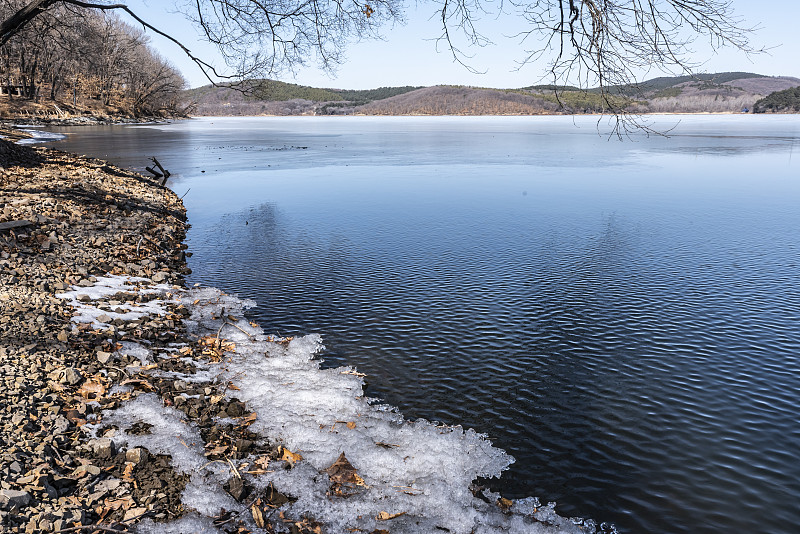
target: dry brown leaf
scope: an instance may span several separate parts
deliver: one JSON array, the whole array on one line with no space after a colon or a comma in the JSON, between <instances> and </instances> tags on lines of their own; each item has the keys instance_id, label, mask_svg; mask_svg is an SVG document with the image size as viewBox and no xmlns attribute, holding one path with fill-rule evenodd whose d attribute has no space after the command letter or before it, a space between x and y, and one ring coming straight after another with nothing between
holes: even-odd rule
<instances>
[{"instance_id":1,"label":"dry brown leaf","mask_svg":"<svg viewBox=\"0 0 800 534\"><path fill-rule=\"evenodd\" d=\"M292 452L284 447L282 447L282 453L281 460L287 462L294 467L294 464L303 459L301 454Z\"/></svg>"},{"instance_id":2,"label":"dry brown leaf","mask_svg":"<svg viewBox=\"0 0 800 534\"><path fill-rule=\"evenodd\" d=\"M406 514L406 512L402 512L394 514L391 514L387 512L383 511L376 516L376 520L384 521L393 519L401 516L405 514Z\"/></svg>"},{"instance_id":3,"label":"dry brown leaf","mask_svg":"<svg viewBox=\"0 0 800 534\"><path fill-rule=\"evenodd\" d=\"M246 416L247 417L242 417L238 426L242 427L243 426L247 426L251 424L256 421L257 417L257 413L253 412Z\"/></svg>"},{"instance_id":4,"label":"dry brown leaf","mask_svg":"<svg viewBox=\"0 0 800 534\"><path fill-rule=\"evenodd\" d=\"M122 480L128 482L133 482L133 470L135 465L131 462L127 462L123 471Z\"/></svg>"},{"instance_id":5,"label":"dry brown leaf","mask_svg":"<svg viewBox=\"0 0 800 534\"><path fill-rule=\"evenodd\" d=\"M107 390L107 386L108 380L100 375L94 375L86 380L78 390L78 394L82 397L88 400L96 400L104 396Z\"/></svg>"},{"instance_id":6,"label":"dry brown leaf","mask_svg":"<svg viewBox=\"0 0 800 534\"><path fill-rule=\"evenodd\" d=\"M513 501L509 499L502 497L498 499L497 504L503 511L507 511L512 507L513 503Z\"/></svg>"},{"instance_id":7,"label":"dry brown leaf","mask_svg":"<svg viewBox=\"0 0 800 534\"><path fill-rule=\"evenodd\" d=\"M121 508L128 510L133 504L133 499L130 495L125 497L116 499L112 499L108 498L104 500L105 507L111 510L118 510Z\"/></svg>"},{"instance_id":8,"label":"dry brown leaf","mask_svg":"<svg viewBox=\"0 0 800 534\"><path fill-rule=\"evenodd\" d=\"M132 508L126 511L122 521L123 523L134 519L140 517L147 512L147 508L140 507L138 508Z\"/></svg>"},{"instance_id":9,"label":"dry brown leaf","mask_svg":"<svg viewBox=\"0 0 800 534\"><path fill-rule=\"evenodd\" d=\"M328 474L330 479L335 484L368 487L363 478L358 475L357 471L347 459L344 453L341 453L337 460L330 466L324 470Z\"/></svg>"},{"instance_id":10,"label":"dry brown leaf","mask_svg":"<svg viewBox=\"0 0 800 534\"><path fill-rule=\"evenodd\" d=\"M134 378L130 379L127 379L121 382L120 385L132 385L136 389L140 389L149 392L155 391L156 389L148 380L140 378Z\"/></svg>"},{"instance_id":11,"label":"dry brown leaf","mask_svg":"<svg viewBox=\"0 0 800 534\"><path fill-rule=\"evenodd\" d=\"M265 528L266 524L261 508L257 505L260 500L252 505L250 509L253 519L255 523L258 528Z\"/></svg>"},{"instance_id":12,"label":"dry brown leaf","mask_svg":"<svg viewBox=\"0 0 800 534\"><path fill-rule=\"evenodd\" d=\"M216 445L213 449L209 450L204 453L205 456L220 455L224 454L229 448L229 446L227 445Z\"/></svg>"}]
</instances>

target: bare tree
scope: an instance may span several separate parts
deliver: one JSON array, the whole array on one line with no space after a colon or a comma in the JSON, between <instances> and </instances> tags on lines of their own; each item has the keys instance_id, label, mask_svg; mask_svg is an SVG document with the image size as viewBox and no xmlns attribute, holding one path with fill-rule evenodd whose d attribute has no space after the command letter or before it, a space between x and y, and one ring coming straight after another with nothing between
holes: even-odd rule
<instances>
[{"instance_id":1,"label":"bare tree","mask_svg":"<svg viewBox=\"0 0 800 534\"><path fill-rule=\"evenodd\" d=\"M456 60L469 65L457 42L480 46L492 42L479 31L479 19L489 13L510 15L525 24L517 35L522 53L519 67L544 60L551 83L600 87L610 110L617 110L618 99L614 98L614 87L634 83L639 75L654 67L690 72L697 66L692 61L692 44L698 39L705 39L714 47L731 46L747 52L753 52L748 40L750 31L734 13L731 0L503 0L498 3L485 3L481 0L431 0L441 22L440 42L449 48ZM182 0L182 12L198 25L206 39L218 47L227 65L226 72L220 72L191 53L187 46L141 18L123 3L70 0L28 0L0 23L0 46L37 17L59 5L125 12L142 26L170 39L201 66L212 82L221 77L273 77L315 58L321 68L332 69L343 59L342 53L346 42L377 36L380 27L402 21L402 0Z\"/></svg>"},{"instance_id":2,"label":"bare tree","mask_svg":"<svg viewBox=\"0 0 800 534\"><path fill-rule=\"evenodd\" d=\"M8 87L9 98L16 93L21 98L41 103L41 99L49 97L58 113L62 113L56 100L69 109L71 100L73 111L79 107L106 110L110 113L137 116L167 115L178 110L178 96L185 82L178 70L149 47L149 36L142 30L124 22L113 12L93 10L73 5L58 5L40 14L19 30L0 49L0 75ZM18 12L24 2L20 0L0 0L0 15ZM49 89L49 94L40 94L42 88Z\"/></svg>"}]
</instances>

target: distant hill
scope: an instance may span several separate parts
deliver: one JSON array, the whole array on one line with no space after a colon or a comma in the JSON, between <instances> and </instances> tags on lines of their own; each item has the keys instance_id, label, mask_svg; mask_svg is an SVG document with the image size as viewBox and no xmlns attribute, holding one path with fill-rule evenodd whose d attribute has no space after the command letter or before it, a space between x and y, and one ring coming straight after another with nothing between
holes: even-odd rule
<instances>
[{"instance_id":1,"label":"distant hill","mask_svg":"<svg viewBox=\"0 0 800 534\"><path fill-rule=\"evenodd\" d=\"M777 113L795 113L800 112L800 86L775 92L762 99L755 103L754 108L754 113L764 113L768 112Z\"/></svg>"},{"instance_id":2,"label":"distant hill","mask_svg":"<svg viewBox=\"0 0 800 534\"><path fill-rule=\"evenodd\" d=\"M349 90L311 87L269 80L251 80L238 85L205 86L185 92L185 101L193 103L193 115L332 115L351 114L374 115L495 115L599 113L608 110L611 105L636 113L730 113L753 109L756 103L773 93L800 86L800 78L786 77L770 77L748 72L727 72L714 74L654 78L635 85L613 87L604 95L597 89L582 90L569 86L538 85L515 89L497 89L459 86L405 87L385 87L369 90Z\"/></svg>"},{"instance_id":3,"label":"distant hill","mask_svg":"<svg viewBox=\"0 0 800 534\"><path fill-rule=\"evenodd\" d=\"M323 89L271 80L249 80L238 84L222 84L216 87L209 85L185 91L184 96L185 101L193 104L193 113L199 115L282 115L313 114L323 103L328 109L347 108L368 104L372 101L391 97L415 90L420 87L384 87L376 89L362 90Z\"/></svg>"},{"instance_id":4,"label":"distant hill","mask_svg":"<svg viewBox=\"0 0 800 534\"><path fill-rule=\"evenodd\" d=\"M543 98L532 95L506 91L453 86L435 86L420 89L385 99L378 100L356 108L357 113L371 115L525 115L552 113L557 112L558 106Z\"/></svg>"}]
</instances>

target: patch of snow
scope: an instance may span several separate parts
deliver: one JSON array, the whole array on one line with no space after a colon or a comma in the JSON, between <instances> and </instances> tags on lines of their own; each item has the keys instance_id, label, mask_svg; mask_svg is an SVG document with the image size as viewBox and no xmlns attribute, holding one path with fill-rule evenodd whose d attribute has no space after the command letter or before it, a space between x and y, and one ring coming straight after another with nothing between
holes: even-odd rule
<instances>
[{"instance_id":1,"label":"patch of snow","mask_svg":"<svg viewBox=\"0 0 800 534\"><path fill-rule=\"evenodd\" d=\"M16 144L22 145L35 144L66 139L67 135L58 133L25 128L22 130L32 135L32 137L18 140Z\"/></svg>"},{"instance_id":2,"label":"patch of snow","mask_svg":"<svg viewBox=\"0 0 800 534\"><path fill-rule=\"evenodd\" d=\"M120 319L127 322L137 320L143 317L153 315L164 315L168 312L164 306L165 302L175 302L165 297L175 290L170 286L163 284L144 287L136 284L151 283L149 279L137 277L109 275L102 277L98 277L94 285L89 287L72 286L72 290L54 295L58 298L69 300L71 305L80 313L72 317L72 321L76 323L91 323L93 327L98 328L108 327L110 322L116 319ZM89 302L81 302L79 298L87 296L90 301L96 301L108 298L121 292L135 292L141 294L161 294L165 299L155 299L147 302L130 304L124 303L114 306L114 310L98 308ZM108 317L105 322L98 319L104 316ZM122 313L115 311L122 309Z\"/></svg>"},{"instance_id":3,"label":"patch of snow","mask_svg":"<svg viewBox=\"0 0 800 534\"><path fill-rule=\"evenodd\" d=\"M129 448L138 447L145 447L153 454L167 454L172 456L174 469L183 473L190 473L203 467L207 460L203 455L202 439L197 428L183 421L183 414L173 408L165 406L155 394L147 393L123 404L116 410L104 412L103 423L107 425L116 425L120 430L111 438L117 446L125 445ZM126 432L137 422L143 422L153 425L148 434L130 434Z\"/></svg>"},{"instance_id":4,"label":"patch of snow","mask_svg":"<svg viewBox=\"0 0 800 534\"><path fill-rule=\"evenodd\" d=\"M123 341L121 344L122 348L117 351L121 356L125 356L125 355L137 358L143 366L150 364L152 361L152 351L140 344L135 342Z\"/></svg>"}]
</instances>

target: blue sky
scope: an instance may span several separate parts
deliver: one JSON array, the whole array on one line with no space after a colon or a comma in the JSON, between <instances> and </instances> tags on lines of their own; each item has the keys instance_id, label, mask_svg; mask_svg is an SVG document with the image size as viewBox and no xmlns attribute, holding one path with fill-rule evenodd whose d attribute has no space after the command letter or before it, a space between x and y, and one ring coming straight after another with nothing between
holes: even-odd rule
<instances>
[{"instance_id":1,"label":"blue sky","mask_svg":"<svg viewBox=\"0 0 800 534\"><path fill-rule=\"evenodd\" d=\"M547 69L545 64L530 64L519 70L516 62L521 58L523 49L517 39L506 37L516 20L486 18L479 25L495 44L482 48L471 48L470 67L485 73L475 75L454 60L448 51L438 50L433 40L439 35L439 22L433 17L437 4L412 4L407 14L407 25L383 29L384 40L352 44L347 50L347 61L339 67L334 78L314 68L301 69L295 76L287 75L280 78L284 81L319 87L362 89L384 86L452 84L505 88L511 88L547 82L541 79ZM768 53L749 57L736 50L725 50L715 53L702 42L695 43L695 61L703 63L702 72L748 71L775 76L779 75L800 76L800 32L796 23L800 18L800 3L795 0L773 0L767 6L762 2L734 0L733 4L738 15L749 25L762 28L752 35L753 46L770 48ZM140 16L171 33L204 59L222 65L213 47L200 41L196 30L179 14L174 13L173 0L128 0L127 4ZM151 44L181 70L193 88L208 83L201 72L178 48L155 35ZM645 79L661 75L660 70L642 74Z\"/></svg>"}]
</instances>

